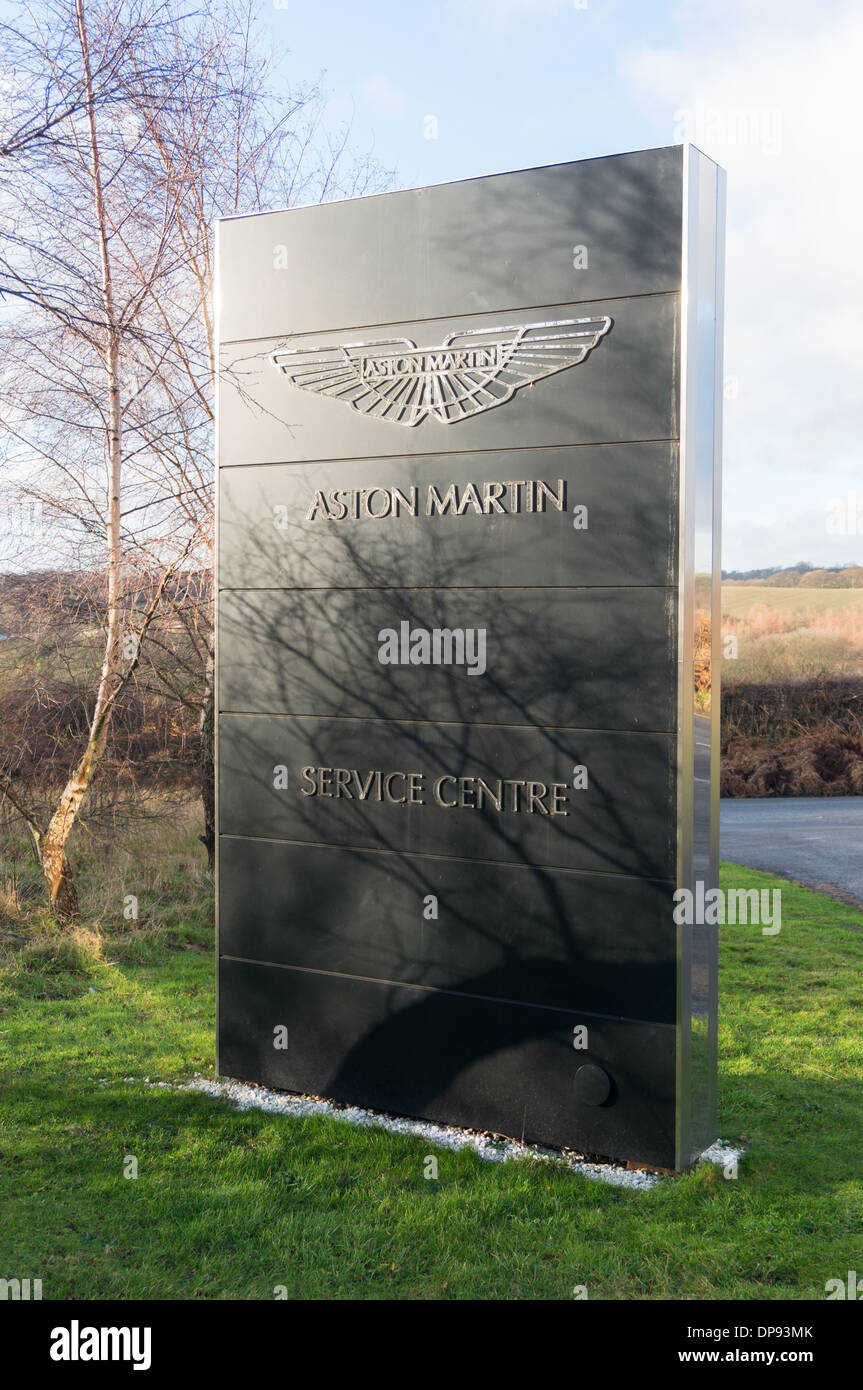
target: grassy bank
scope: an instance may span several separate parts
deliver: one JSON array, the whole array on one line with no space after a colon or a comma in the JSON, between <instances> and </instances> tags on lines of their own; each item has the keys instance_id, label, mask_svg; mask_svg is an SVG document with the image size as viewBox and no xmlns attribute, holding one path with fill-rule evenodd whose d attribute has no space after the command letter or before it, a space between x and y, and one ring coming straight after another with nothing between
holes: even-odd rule
<instances>
[{"instance_id":1,"label":"grassy bank","mask_svg":"<svg viewBox=\"0 0 863 1390\"><path fill-rule=\"evenodd\" d=\"M297 1120L235 1111L226 1103L147 1084L212 1073L214 1013L213 955L189 933L142 928L115 935L83 932L59 947L49 938L6 943L0 975L2 1276L42 1278L44 1298L272 1298L275 1285L285 1285L291 1298L569 1298L574 1285L585 1284L591 1299L822 1298L826 1280L863 1267L863 1187L859 1159L863 1048L859 1034L863 914L784 883L782 932L768 939L754 926L721 929L721 1137L748 1147L736 1181L708 1166L645 1193L616 1190L534 1162L488 1166L472 1155L438 1151L438 1181L422 1176L428 1144L320 1119ZM780 886L771 877L726 865L728 886ZM129 1156L137 1158L138 1178L123 1178Z\"/></svg>"},{"instance_id":2,"label":"grassy bank","mask_svg":"<svg viewBox=\"0 0 863 1390\"><path fill-rule=\"evenodd\" d=\"M722 613L737 617L748 615L755 608L766 607L787 613L804 612L815 613L848 611L863 615L863 589L802 587L783 587L764 585L732 585L724 584L722 588Z\"/></svg>"}]
</instances>

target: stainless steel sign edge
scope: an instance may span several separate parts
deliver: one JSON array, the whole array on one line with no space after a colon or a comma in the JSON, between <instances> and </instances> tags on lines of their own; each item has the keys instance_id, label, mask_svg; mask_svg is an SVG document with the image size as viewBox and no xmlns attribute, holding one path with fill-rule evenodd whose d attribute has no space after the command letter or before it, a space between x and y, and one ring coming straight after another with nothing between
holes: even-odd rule
<instances>
[{"instance_id":1,"label":"stainless steel sign edge","mask_svg":"<svg viewBox=\"0 0 863 1390\"><path fill-rule=\"evenodd\" d=\"M271 363L285 375L293 387L333 397L360 413L412 428L431 415L443 424L455 423L508 402L517 390L583 362L614 324L609 315L532 323L456 331L446 336L440 345L421 348L409 338L277 350L270 354Z\"/></svg>"}]
</instances>

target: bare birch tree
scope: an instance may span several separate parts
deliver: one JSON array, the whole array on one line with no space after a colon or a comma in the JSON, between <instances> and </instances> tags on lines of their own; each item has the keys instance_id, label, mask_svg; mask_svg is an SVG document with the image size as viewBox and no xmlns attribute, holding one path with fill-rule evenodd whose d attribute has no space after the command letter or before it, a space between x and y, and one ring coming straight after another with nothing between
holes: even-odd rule
<instances>
[{"instance_id":1,"label":"bare birch tree","mask_svg":"<svg viewBox=\"0 0 863 1390\"><path fill-rule=\"evenodd\" d=\"M160 30L161 62L174 71L173 105L138 102L139 117L148 131L146 181L173 215L177 251L186 275L180 284L151 277L145 288L168 345L157 372L173 411L173 431L163 429L151 440L204 528L211 529L212 430L216 375L211 297L216 217L376 191L391 184L393 174L351 148L349 128L328 129L325 102L319 85L280 89L277 56L262 43L254 0L223 0L194 16L184 16L173 30ZM214 734L214 692L213 627L208 615L187 605L183 616L202 656L199 761L205 822L204 839L211 865L215 842L213 766ZM165 453L168 438L179 443ZM148 91L142 68L141 94ZM194 64L183 57L194 52Z\"/></svg>"},{"instance_id":2,"label":"bare birch tree","mask_svg":"<svg viewBox=\"0 0 863 1390\"><path fill-rule=\"evenodd\" d=\"M20 58L41 63L41 79L51 94L46 107L67 113L51 127L55 135L18 143L12 213L0 255L3 293L20 311L4 328L3 413L7 439L42 461L41 477L25 482L24 490L78 533L79 543L98 538L105 581L104 652L84 749L68 774L46 822L21 802L7 775L0 786L29 824L54 915L61 923L78 915L77 891L66 851L68 840L101 759L116 701L138 666L142 642L161 601L169 575L191 550L195 538L189 534L176 545L147 548L146 561L124 525L124 473L134 472L125 432L138 390L134 368L136 352L148 333L141 282L171 275L170 211L161 209L161 224L129 259L129 228L137 221L134 137L106 120L106 110L128 111L131 85L144 77L158 101L170 101L170 72L150 65L144 75L132 35L140 38L166 19L165 6L138 7L121 15L96 6L93 29L84 0L74 0L71 8L53 4L36 17L19 47ZM143 561L152 593L143 611L129 612L124 603L124 586ZM145 486L147 508L159 507L159 492ZM54 21L59 21L64 41L58 50Z\"/></svg>"},{"instance_id":3,"label":"bare birch tree","mask_svg":"<svg viewBox=\"0 0 863 1390\"><path fill-rule=\"evenodd\" d=\"M207 852L213 848L212 748L213 736L212 626L203 574L208 566L212 521L212 408L215 380L210 300L214 219L220 215L362 192L385 186L389 177L369 160L352 156L347 131L328 134L319 87L280 92L278 64L261 43L252 0L219 0L191 13L169 0L50 0L22 6L23 20L0 31L16 82L0 131L0 165L15 171L2 196L8 223L0 238L0 294L9 311L0 321L4 355L0 378L0 450L18 497L41 510L40 553L104 578L104 650L84 747L45 816L26 803L8 768L0 768L0 790L29 825L53 910L61 922L77 915L77 893L67 854L69 837L102 758L113 710L144 659L151 678L176 695L155 641L142 656L155 615L170 603L182 616L199 669L200 763Z\"/></svg>"}]
</instances>

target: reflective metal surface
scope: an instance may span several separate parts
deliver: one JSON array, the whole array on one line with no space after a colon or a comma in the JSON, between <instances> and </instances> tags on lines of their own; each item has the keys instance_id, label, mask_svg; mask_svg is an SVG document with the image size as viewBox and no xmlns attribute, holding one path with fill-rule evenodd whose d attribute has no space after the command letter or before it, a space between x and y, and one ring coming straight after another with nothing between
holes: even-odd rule
<instances>
[{"instance_id":1,"label":"reflective metal surface","mask_svg":"<svg viewBox=\"0 0 863 1390\"><path fill-rule=\"evenodd\" d=\"M703 895L718 884L719 766L719 704L721 443L724 238L724 172L693 146L684 151L684 210L683 214L680 558L678 654L680 663L678 749L678 887ZM718 1006L718 927L697 921L678 927L677 1166L683 1168L715 1140Z\"/></svg>"}]
</instances>

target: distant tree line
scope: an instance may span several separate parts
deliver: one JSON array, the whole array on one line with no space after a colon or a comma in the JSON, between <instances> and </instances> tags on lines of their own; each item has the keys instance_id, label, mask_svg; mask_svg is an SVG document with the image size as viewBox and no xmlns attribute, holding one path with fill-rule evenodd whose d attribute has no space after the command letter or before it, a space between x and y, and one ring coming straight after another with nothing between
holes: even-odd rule
<instances>
[{"instance_id":1,"label":"distant tree line","mask_svg":"<svg viewBox=\"0 0 863 1390\"><path fill-rule=\"evenodd\" d=\"M723 582L755 584L760 582L766 586L812 588L863 588L863 565L853 565L826 567L815 567L803 561L792 567L768 567L746 571L722 571Z\"/></svg>"}]
</instances>

